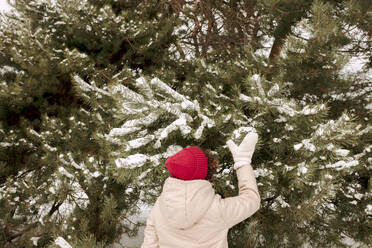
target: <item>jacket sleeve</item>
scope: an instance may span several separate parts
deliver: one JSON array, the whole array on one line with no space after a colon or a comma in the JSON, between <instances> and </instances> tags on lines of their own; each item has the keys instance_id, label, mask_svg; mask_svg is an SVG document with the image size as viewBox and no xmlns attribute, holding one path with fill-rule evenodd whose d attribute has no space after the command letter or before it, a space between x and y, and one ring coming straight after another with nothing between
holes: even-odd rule
<instances>
[{"instance_id":1,"label":"jacket sleeve","mask_svg":"<svg viewBox=\"0 0 372 248\"><path fill-rule=\"evenodd\" d=\"M142 244L141 248L159 248L159 243L158 238L155 227L153 217L153 209L151 210L146 222L146 226L144 230L144 240Z\"/></svg>"},{"instance_id":2,"label":"jacket sleeve","mask_svg":"<svg viewBox=\"0 0 372 248\"><path fill-rule=\"evenodd\" d=\"M225 198L220 200L220 209L222 217L228 228L230 228L254 214L260 207L260 195L259 195L255 177L251 165L244 165L236 170L238 179L239 192L239 196Z\"/></svg>"}]
</instances>

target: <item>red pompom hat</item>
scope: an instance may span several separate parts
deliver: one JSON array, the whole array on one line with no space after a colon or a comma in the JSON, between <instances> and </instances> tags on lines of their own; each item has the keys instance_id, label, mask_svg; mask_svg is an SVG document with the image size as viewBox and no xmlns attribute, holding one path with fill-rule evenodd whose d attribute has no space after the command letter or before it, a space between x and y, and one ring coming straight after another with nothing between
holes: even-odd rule
<instances>
[{"instance_id":1,"label":"red pompom hat","mask_svg":"<svg viewBox=\"0 0 372 248\"><path fill-rule=\"evenodd\" d=\"M208 163L207 158L203 151L199 148L195 146L191 146L186 148L185 148L180 151L167 159L165 165L172 176L179 179L184 180L206 179L208 168Z\"/></svg>"}]
</instances>

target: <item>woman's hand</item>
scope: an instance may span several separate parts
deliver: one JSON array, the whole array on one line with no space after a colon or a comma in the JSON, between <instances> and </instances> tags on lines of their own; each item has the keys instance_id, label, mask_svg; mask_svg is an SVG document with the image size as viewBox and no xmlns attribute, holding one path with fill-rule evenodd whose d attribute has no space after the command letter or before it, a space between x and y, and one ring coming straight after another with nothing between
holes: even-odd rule
<instances>
[{"instance_id":1,"label":"woman's hand","mask_svg":"<svg viewBox=\"0 0 372 248\"><path fill-rule=\"evenodd\" d=\"M255 146L258 140L258 136L257 133L249 132L245 137L241 143L238 147L232 140L228 140L227 143L226 143L229 149L232 154L234 161L234 168L235 170L244 165L250 165L251 163L251 159L255 149Z\"/></svg>"}]
</instances>

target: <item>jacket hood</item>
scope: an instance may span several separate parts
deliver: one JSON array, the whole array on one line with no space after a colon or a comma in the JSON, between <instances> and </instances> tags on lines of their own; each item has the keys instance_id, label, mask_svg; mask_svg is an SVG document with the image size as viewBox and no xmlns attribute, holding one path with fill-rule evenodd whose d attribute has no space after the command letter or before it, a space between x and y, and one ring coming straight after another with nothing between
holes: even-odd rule
<instances>
[{"instance_id":1,"label":"jacket hood","mask_svg":"<svg viewBox=\"0 0 372 248\"><path fill-rule=\"evenodd\" d=\"M206 212L210 206L215 196L215 192L210 182L206 180L182 180L170 177L165 181L161 195L159 198L159 206L163 216L172 227L179 229L185 229L191 226L199 220Z\"/></svg>"}]
</instances>

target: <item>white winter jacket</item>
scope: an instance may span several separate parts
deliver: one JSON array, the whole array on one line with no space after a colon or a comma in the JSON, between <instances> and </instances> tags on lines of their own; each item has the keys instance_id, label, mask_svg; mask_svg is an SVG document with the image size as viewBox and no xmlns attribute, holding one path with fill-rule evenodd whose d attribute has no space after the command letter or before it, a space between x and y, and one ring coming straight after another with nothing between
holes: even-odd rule
<instances>
[{"instance_id":1,"label":"white winter jacket","mask_svg":"<svg viewBox=\"0 0 372 248\"><path fill-rule=\"evenodd\" d=\"M260 203L260 198L252 167L248 164L237 169L237 173L239 189L239 195L222 199L220 195L216 194L210 182L206 180L194 180L186 181L170 177L166 179L162 192L151 211L147 219L147 224L144 233L144 241L141 248L228 248L227 237L228 229L252 215L259 209Z\"/></svg>"}]
</instances>

